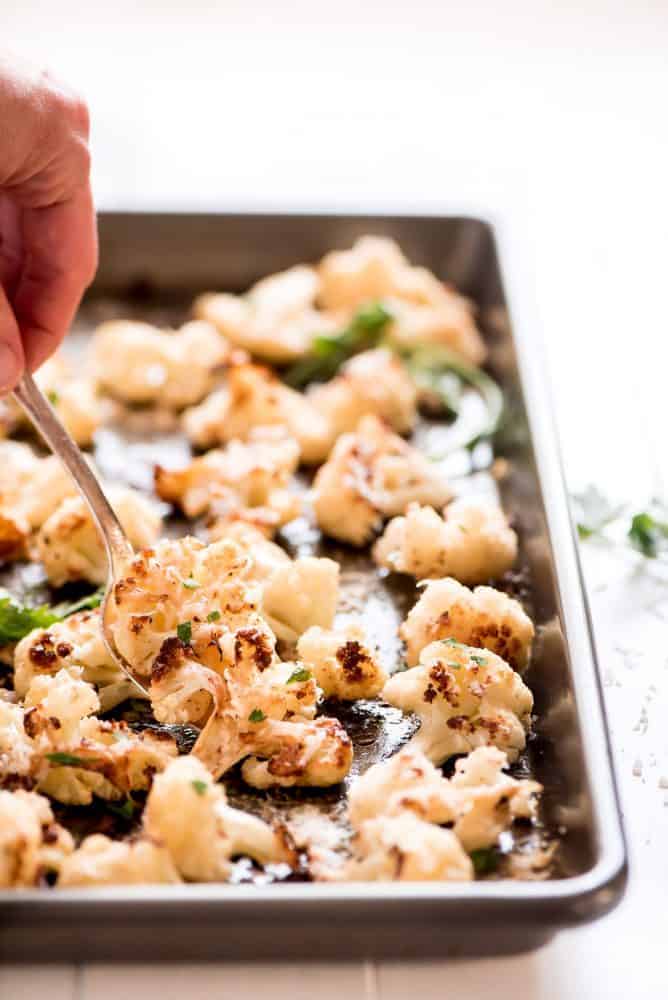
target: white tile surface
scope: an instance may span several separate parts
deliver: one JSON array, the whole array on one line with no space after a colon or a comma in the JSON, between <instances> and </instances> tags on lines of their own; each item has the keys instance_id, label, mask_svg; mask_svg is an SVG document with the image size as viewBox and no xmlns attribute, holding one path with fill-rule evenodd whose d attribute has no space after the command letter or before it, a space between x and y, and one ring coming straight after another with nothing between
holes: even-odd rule
<instances>
[{"instance_id":1,"label":"white tile surface","mask_svg":"<svg viewBox=\"0 0 668 1000\"><path fill-rule=\"evenodd\" d=\"M545 336L569 481L573 487L595 480L613 496L639 503L668 480L665 443L668 336L665 326L665 270L668 257L668 148L666 124L668 9L662 0L593 0L556 4L548 0L469 0L465 3L338 0L336 4L301 1L119 0L98 10L80 0L10 2L3 7L3 41L46 59L87 92L94 115L96 193L107 207L309 203L324 205L480 208L505 222L522 265L522 297L533 295L538 305L537 335ZM129 994L157 1000L239 997L354 997L549 1000L659 1000L668 994L665 955L665 899L668 892L668 792L658 785L668 774L668 660L665 638L668 586L626 557L586 548L587 573L632 853L632 884L618 911L592 927L570 931L534 955L508 959L379 967L318 966L89 967L76 996L72 971L58 971L52 994L42 992L43 970L5 971L0 997L51 995L58 1000L115 1000Z\"/></svg>"}]
</instances>

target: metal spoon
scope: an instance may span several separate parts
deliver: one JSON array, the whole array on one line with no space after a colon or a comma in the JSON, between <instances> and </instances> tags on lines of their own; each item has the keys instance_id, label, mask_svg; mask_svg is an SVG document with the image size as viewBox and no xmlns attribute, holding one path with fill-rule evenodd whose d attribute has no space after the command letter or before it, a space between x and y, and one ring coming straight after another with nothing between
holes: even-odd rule
<instances>
[{"instance_id":1,"label":"metal spoon","mask_svg":"<svg viewBox=\"0 0 668 1000\"><path fill-rule=\"evenodd\" d=\"M131 665L117 649L109 622L109 614L115 581L119 579L134 553L126 536L94 473L84 458L80 450L60 422L52 407L31 376L26 372L12 394L53 452L61 459L90 510L104 542L108 564L105 596L102 605L102 635L111 658L147 698L148 694L144 681L137 677Z\"/></svg>"}]
</instances>

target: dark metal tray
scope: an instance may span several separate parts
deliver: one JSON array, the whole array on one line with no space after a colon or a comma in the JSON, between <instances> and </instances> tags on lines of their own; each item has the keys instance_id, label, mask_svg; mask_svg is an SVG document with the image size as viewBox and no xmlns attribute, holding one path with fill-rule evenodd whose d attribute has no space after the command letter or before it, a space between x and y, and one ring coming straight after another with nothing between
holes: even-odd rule
<instances>
[{"instance_id":1,"label":"dark metal tray","mask_svg":"<svg viewBox=\"0 0 668 1000\"><path fill-rule=\"evenodd\" d=\"M89 313L106 300L121 300L138 315L178 312L182 303L204 288L243 289L261 276L350 243L364 232L390 235L398 240L410 258L452 281L476 302L482 327L491 349L491 370L504 388L510 416L496 452L510 460L510 475L500 484L504 504L517 520L538 640L527 680L535 695L537 719L526 766L545 786L541 822L560 837L553 877L547 881L479 881L468 884L329 884L298 882L267 885L199 885L64 891L26 890L0 893L0 958L37 960L114 958L306 958L478 954L529 950L547 941L560 927L599 917L620 899L626 879L626 855L586 603L534 330L522 326L522 301L514 301L511 327L492 227L478 219L449 217L232 214L101 214L100 219L101 267L87 301Z\"/></svg>"}]
</instances>

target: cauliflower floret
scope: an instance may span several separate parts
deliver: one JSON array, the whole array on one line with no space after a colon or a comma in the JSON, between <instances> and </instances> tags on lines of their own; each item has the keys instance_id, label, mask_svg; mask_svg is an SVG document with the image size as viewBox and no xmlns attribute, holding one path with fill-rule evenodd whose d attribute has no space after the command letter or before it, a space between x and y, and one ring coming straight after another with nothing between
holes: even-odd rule
<instances>
[{"instance_id":1,"label":"cauliflower floret","mask_svg":"<svg viewBox=\"0 0 668 1000\"><path fill-rule=\"evenodd\" d=\"M38 528L67 496L72 496L76 492L73 482L61 461L55 456L39 458L27 444L11 441L0 441L0 460L3 470L3 481L0 487L0 560L4 561L24 557L31 532Z\"/></svg>"},{"instance_id":2,"label":"cauliflower floret","mask_svg":"<svg viewBox=\"0 0 668 1000\"><path fill-rule=\"evenodd\" d=\"M323 308L334 310L352 310L372 300L382 299L398 292L401 283L410 267L400 248L393 240L381 237L365 236L359 238L350 250L330 252L323 257L319 265L320 289L318 299Z\"/></svg>"},{"instance_id":3,"label":"cauliflower floret","mask_svg":"<svg viewBox=\"0 0 668 1000\"><path fill-rule=\"evenodd\" d=\"M518 602L504 593L493 588L480 586L471 591L450 577L428 583L419 599L400 628L400 635L407 645L407 661L411 666L416 663L422 649L434 640L451 638L466 644L492 650L518 670L524 669L529 661L535 627Z\"/></svg>"},{"instance_id":4,"label":"cauliflower floret","mask_svg":"<svg viewBox=\"0 0 668 1000\"><path fill-rule=\"evenodd\" d=\"M77 375L72 365L60 355L54 355L44 363L36 374L35 379L44 394L48 396L58 417L74 440L81 447L87 447L92 443L94 434L106 418L108 411L105 401L97 396L95 381L86 375Z\"/></svg>"},{"instance_id":5,"label":"cauliflower floret","mask_svg":"<svg viewBox=\"0 0 668 1000\"><path fill-rule=\"evenodd\" d=\"M190 536L176 540L162 540L152 549L141 551L129 565L126 574L116 584L108 613L117 648L140 675L149 678L152 666L165 640L176 636L179 626L189 632L191 645L197 650L202 650L203 664L214 667L221 654L218 641L223 634L257 621L262 589L249 578L252 560L238 545L227 539L207 545ZM205 656L210 647L211 663Z\"/></svg>"},{"instance_id":6,"label":"cauliflower floret","mask_svg":"<svg viewBox=\"0 0 668 1000\"><path fill-rule=\"evenodd\" d=\"M47 799L35 793L19 790L13 792L0 790L0 888L28 888L36 886L46 874L59 870L66 858L75 848L70 834L54 821L53 813Z\"/></svg>"},{"instance_id":7,"label":"cauliflower floret","mask_svg":"<svg viewBox=\"0 0 668 1000\"><path fill-rule=\"evenodd\" d=\"M369 416L362 419L355 433L343 434L338 440L327 462L319 469L314 482L314 505L318 525L324 533L356 545L364 545L382 525L384 519L403 513L412 501L441 507L451 496L451 491L440 473L426 457L390 430L376 417Z\"/></svg>"},{"instance_id":8,"label":"cauliflower floret","mask_svg":"<svg viewBox=\"0 0 668 1000\"><path fill-rule=\"evenodd\" d=\"M162 499L179 505L187 517L196 517L208 512L212 523L223 519L246 520L262 528L269 534L300 514L301 504L299 497L287 489L291 477L298 465L300 451L297 442L284 434L280 427L252 433L247 444L233 439L224 450L214 450L199 458L195 458L186 469L172 470L156 467L155 474L156 491Z\"/></svg>"},{"instance_id":9,"label":"cauliflower floret","mask_svg":"<svg viewBox=\"0 0 668 1000\"><path fill-rule=\"evenodd\" d=\"M410 505L405 516L393 519L387 526L383 535L374 546L373 557L378 564L392 571L409 574L419 579L451 576L465 584L475 584L499 577L512 567L517 554L517 536L509 526L502 509L492 502L476 499L462 499L454 501L445 508L442 519L432 507L422 507L418 504Z\"/></svg>"},{"instance_id":10,"label":"cauliflower floret","mask_svg":"<svg viewBox=\"0 0 668 1000\"><path fill-rule=\"evenodd\" d=\"M355 430L361 418L368 415L374 415L384 420L398 433L409 433L416 423L417 390L413 381L403 364L390 350L377 349L360 353L344 364L339 375L327 383L315 387L307 394L310 401L327 419L337 435Z\"/></svg>"},{"instance_id":11,"label":"cauliflower floret","mask_svg":"<svg viewBox=\"0 0 668 1000\"><path fill-rule=\"evenodd\" d=\"M312 627L300 637L297 647L297 653L305 668L313 674L325 697L332 697L344 700L353 700L376 697L387 682L387 675L379 661L364 644L363 630L351 626L345 633L327 630L320 627Z\"/></svg>"},{"instance_id":12,"label":"cauliflower floret","mask_svg":"<svg viewBox=\"0 0 668 1000\"><path fill-rule=\"evenodd\" d=\"M50 582L56 587L73 580L85 580L98 585L105 582L107 575L107 559L103 544L88 506L81 496L66 498L43 524L34 540L38 559L42 562ZM159 538L163 520L151 501L135 490L128 487L113 487L107 490L108 497L132 546L139 548L153 544Z\"/></svg>"},{"instance_id":13,"label":"cauliflower floret","mask_svg":"<svg viewBox=\"0 0 668 1000\"><path fill-rule=\"evenodd\" d=\"M300 635L312 626L330 628L333 624L338 597L340 565L329 558L302 557L280 566L269 577L262 590L261 610L278 638L291 642L296 641Z\"/></svg>"},{"instance_id":14,"label":"cauliflower floret","mask_svg":"<svg viewBox=\"0 0 668 1000\"><path fill-rule=\"evenodd\" d=\"M153 774L163 769L177 751L174 740L164 732L149 732L135 733L123 723L104 722L90 715L99 708L98 698L91 685L82 680L82 668L72 667L59 671L55 676L41 675L34 678L26 694L23 727L32 744L34 756L33 769L40 790L62 802L75 805L89 804L94 794L101 798L118 799L132 791L148 789Z\"/></svg>"},{"instance_id":15,"label":"cauliflower floret","mask_svg":"<svg viewBox=\"0 0 668 1000\"><path fill-rule=\"evenodd\" d=\"M184 413L183 423L186 434L197 447L205 448L237 438L247 439L251 431L259 427L282 426L299 444L302 462L309 464L324 461L332 444L333 434L328 421L305 396L283 384L269 369L257 365L241 364L231 366L225 387L208 397L201 406L191 408Z\"/></svg>"},{"instance_id":16,"label":"cauliflower floret","mask_svg":"<svg viewBox=\"0 0 668 1000\"><path fill-rule=\"evenodd\" d=\"M46 628L35 629L22 639L16 647L14 655L14 688L20 698L24 697L34 677L41 674L53 675L61 669L79 665L82 669L83 680L97 687L99 696L105 711L119 702L109 703L113 688L117 695L125 686L125 675L112 659L102 638L100 610L96 609L76 613Z\"/></svg>"},{"instance_id":17,"label":"cauliflower floret","mask_svg":"<svg viewBox=\"0 0 668 1000\"><path fill-rule=\"evenodd\" d=\"M252 355L272 363L283 363L302 357L309 349L315 335L331 332L335 327L333 319L313 307L319 288L319 281L316 271L311 267L300 265L264 278L253 286L245 296L209 293L198 297L194 304L195 315L211 323L233 344L249 351Z\"/></svg>"},{"instance_id":18,"label":"cauliflower floret","mask_svg":"<svg viewBox=\"0 0 668 1000\"><path fill-rule=\"evenodd\" d=\"M181 881L169 852L163 844L144 838L133 841L114 841L101 834L95 834L85 838L77 849L62 863L57 884L58 888L131 884L173 884Z\"/></svg>"},{"instance_id":19,"label":"cauliflower floret","mask_svg":"<svg viewBox=\"0 0 668 1000\"><path fill-rule=\"evenodd\" d=\"M259 818L231 807L227 803L224 787L214 782L204 765L193 756L177 758L155 781L148 798L144 814L144 830L149 837L164 843L179 873L187 880L200 882L225 880L230 872L230 860L237 855L246 855L261 864L276 862L294 863L294 858L283 836Z\"/></svg>"},{"instance_id":20,"label":"cauliflower floret","mask_svg":"<svg viewBox=\"0 0 668 1000\"><path fill-rule=\"evenodd\" d=\"M367 820L383 815L392 816L408 811L431 823L448 824L467 851L492 846L517 817L534 819L536 810L536 798L542 787L536 782L524 779L517 780L502 772L508 763L506 755L494 747L481 747L456 762L454 776L449 780L418 750L408 747L386 761L373 765L353 786L349 794L348 809L351 823L357 830Z\"/></svg>"},{"instance_id":21,"label":"cauliflower floret","mask_svg":"<svg viewBox=\"0 0 668 1000\"><path fill-rule=\"evenodd\" d=\"M230 358L230 347L212 325L202 321L188 322L179 331L161 330L146 323L129 320L115 320L101 324L94 333L92 344L92 357L95 374L102 387L124 402L132 404L151 403L175 409L192 405L203 399L214 387L218 371Z\"/></svg>"},{"instance_id":22,"label":"cauliflower floret","mask_svg":"<svg viewBox=\"0 0 668 1000\"><path fill-rule=\"evenodd\" d=\"M294 665L278 664L265 636L256 628L241 629L233 636L234 660L222 673L225 685L225 700L211 715L192 752L200 758L215 777L222 775L237 762L253 755L243 766L242 773L245 780L257 787L304 785L327 786L341 781L352 763L352 746L343 728L335 719L321 718L311 722L319 692L313 677L294 677Z\"/></svg>"},{"instance_id":23,"label":"cauliflower floret","mask_svg":"<svg viewBox=\"0 0 668 1000\"><path fill-rule=\"evenodd\" d=\"M30 787L35 763L35 753L33 743L25 731L23 723L25 710L19 705L0 699L0 781L6 786L24 783Z\"/></svg>"},{"instance_id":24,"label":"cauliflower floret","mask_svg":"<svg viewBox=\"0 0 668 1000\"><path fill-rule=\"evenodd\" d=\"M484 343L475 321L474 311L471 302L446 285L441 285L432 301L425 304L404 301L395 297L384 299L383 304L392 317L391 323L387 331L388 336L397 347L410 349L427 345L436 345L446 347L455 352L472 365L480 365L485 361L487 353Z\"/></svg>"},{"instance_id":25,"label":"cauliflower floret","mask_svg":"<svg viewBox=\"0 0 668 1000\"><path fill-rule=\"evenodd\" d=\"M352 842L354 856L344 867L339 877L348 881L467 881L473 878L473 865L456 835L451 831L425 821L410 812L404 812L395 816L383 816L363 822Z\"/></svg>"},{"instance_id":26,"label":"cauliflower floret","mask_svg":"<svg viewBox=\"0 0 668 1000\"><path fill-rule=\"evenodd\" d=\"M422 650L419 666L391 676L381 694L388 703L406 712L413 712L420 718L421 726L409 745L422 751L434 764L441 764L455 754L467 753L479 746L494 745L505 751L510 760L515 760L524 747L533 704L532 694L517 673L500 657L489 651L463 645L450 639L433 643Z\"/></svg>"}]
</instances>

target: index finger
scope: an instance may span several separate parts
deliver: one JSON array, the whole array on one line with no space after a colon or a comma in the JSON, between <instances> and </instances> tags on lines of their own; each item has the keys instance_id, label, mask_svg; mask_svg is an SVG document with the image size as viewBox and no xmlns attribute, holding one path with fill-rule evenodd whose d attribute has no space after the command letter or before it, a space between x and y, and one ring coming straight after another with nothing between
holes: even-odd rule
<instances>
[{"instance_id":1,"label":"index finger","mask_svg":"<svg viewBox=\"0 0 668 1000\"><path fill-rule=\"evenodd\" d=\"M50 356L60 343L69 328L84 292L94 276L97 265L97 236L93 204L90 186L86 185L76 191L70 199L47 207L22 209L22 232L24 265L11 301L21 335L27 368L33 372Z\"/></svg>"}]
</instances>

